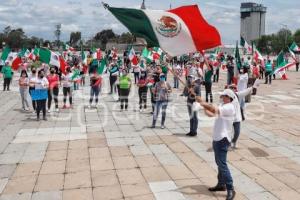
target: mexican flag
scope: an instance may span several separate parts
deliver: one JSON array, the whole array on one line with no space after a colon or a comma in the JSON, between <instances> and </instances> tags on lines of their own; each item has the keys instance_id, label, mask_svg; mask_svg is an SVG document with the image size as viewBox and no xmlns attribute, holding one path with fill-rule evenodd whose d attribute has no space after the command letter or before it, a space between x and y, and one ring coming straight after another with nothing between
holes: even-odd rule
<instances>
[{"instance_id":1,"label":"mexican flag","mask_svg":"<svg viewBox=\"0 0 300 200\"><path fill-rule=\"evenodd\" d=\"M129 59L133 65L137 65L138 63L138 59L133 48L134 47L132 47L129 53Z\"/></svg>"},{"instance_id":2,"label":"mexican flag","mask_svg":"<svg viewBox=\"0 0 300 200\"><path fill-rule=\"evenodd\" d=\"M128 28L131 33L137 37L144 38L147 42L148 47L159 47L169 54L171 56L177 56L215 47L221 45L221 39L218 30L207 22L202 15L197 5L184 6L166 11L160 10L148 10L125 8L118 8L110 7L105 3L105 7L122 23Z\"/></svg>"},{"instance_id":3,"label":"mexican flag","mask_svg":"<svg viewBox=\"0 0 300 200\"><path fill-rule=\"evenodd\" d=\"M29 60L30 59L34 61L39 59L39 48L34 48L34 51L33 49L29 56Z\"/></svg>"},{"instance_id":4,"label":"mexican flag","mask_svg":"<svg viewBox=\"0 0 300 200\"><path fill-rule=\"evenodd\" d=\"M81 79L80 70L78 69L74 69L71 79L71 80L75 81L79 81Z\"/></svg>"},{"instance_id":5,"label":"mexican flag","mask_svg":"<svg viewBox=\"0 0 300 200\"><path fill-rule=\"evenodd\" d=\"M262 65L264 66L264 59L260 52L257 50L258 49L254 47L254 53L253 58L257 63L260 59Z\"/></svg>"},{"instance_id":6,"label":"mexican flag","mask_svg":"<svg viewBox=\"0 0 300 200\"><path fill-rule=\"evenodd\" d=\"M162 49L158 47L153 47L152 56L153 56L153 60L155 60L162 59L163 53Z\"/></svg>"},{"instance_id":7,"label":"mexican flag","mask_svg":"<svg viewBox=\"0 0 300 200\"><path fill-rule=\"evenodd\" d=\"M252 48L243 37L241 37L241 41L240 42L241 46L242 46L246 49L247 53L248 54L252 54Z\"/></svg>"},{"instance_id":8,"label":"mexican flag","mask_svg":"<svg viewBox=\"0 0 300 200\"><path fill-rule=\"evenodd\" d=\"M12 50L8 47L5 47L3 50L1 57L1 60L5 62L7 59L11 51Z\"/></svg>"},{"instance_id":9,"label":"mexican flag","mask_svg":"<svg viewBox=\"0 0 300 200\"><path fill-rule=\"evenodd\" d=\"M152 62L153 60L152 52L148 50L149 49L145 47L142 52L142 56L146 61L148 63Z\"/></svg>"},{"instance_id":10,"label":"mexican flag","mask_svg":"<svg viewBox=\"0 0 300 200\"><path fill-rule=\"evenodd\" d=\"M39 51L39 54L40 58L39 58L41 62L55 66L60 67L60 64L59 55L50 50L45 48L41 48Z\"/></svg>"},{"instance_id":11,"label":"mexican flag","mask_svg":"<svg viewBox=\"0 0 300 200\"><path fill-rule=\"evenodd\" d=\"M299 52L300 50L299 46L294 42L293 42L289 49L293 51L294 52Z\"/></svg>"},{"instance_id":12,"label":"mexican flag","mask_svg":"<svg viewBox=\"0 0 300 200\"><path fill-rule=\"evenodd\" d=\"M63 57L63 56L60 55L59 58L60 65L60 69L63 74L66 74L66 70L67 64Z\"/></svg>"},{"instance_id":13,"label":"mexican flag","mask_svg":"<svg viewBox=\"0 0 300 200\"><path fill-rule=\"evenodd\" d=\"M93 59L101 60L102 56L101 49L100 48L98 49L94 49L93 52Z\"/></svg>"},{"instance_id":14,"label":"mexican flag","mask_svg":"<svg viewBox=\"0 0 300 200\"><path fill-rule=\"evenodd\" d=\"M24 54L24 52L22 51L19 53L12 53L8 56L11 56L13 58L12 61L11 66L13 70L17 71L22 63L22 58Z\"/></svg>"},{"instance_id":15,"label":"mexican flag","mask_svg":"<svg viewBox=\"0 0 300 200\"><path fill-rule=\"evenodd\" d=\"M280 73L285 72L286 69L294 65L296 63L287 63L284 58L284 54L282 50L278 55L276 61L276 66L273 72L273 74L277 74Z\"/></svg>"},{"instance_id":16,"label":"mexican flag","mask_svg":"<svg viewBox=\"0 0 300 200\"><path fill-rule=\"evenodd\" d=\"M97 71L97 73L101 75L102 73L103 75L103 73L106 69L107 64L107 60L104 58L103 58L100 63L100 66L98 66Z\"/></svg>"},{"instance_id":17,"label":"mexican flag","mask_svg":"<svg viewBox=\"0 0 300 200\"><path fill-rule=\"evenodd\" d=\"M64 51L75 51L75 49L67 44L64 44L63 47Z\"/></svg>"},{"instance_id":18,"label":"mexican flag","mask_svg":"<svg viewBox=\"0 0 300 200\"><path fill-rule=\"evenodd\" d=\"M293 60L296 61L296 56L294 52L290 49L289 48L289 52Z\"/></svg>"},{"instance_id":19,"label":"mexican flag","mask_svg":"<svg viewBox=\"0 0 300 200\"><path fill-rule=\"evenodd\" d=\"M242 64L240 55L239 51L238 42L236 42L235 55L235 59L234 74L234 81L233 81L236 85L237 83L237 79L239 72L240 67L241 69Z\"/></svg>"},{"instance_id":20,"label":"mexican flag","mask_svg":"<svg viewBox=\"0 0 300 200\"><path fill-rule=\"evenodd\" d=\"M81 60L83 65L87 65L87 57L84 51L82 49L81 52Z\"/></svg>"}]
</instances>

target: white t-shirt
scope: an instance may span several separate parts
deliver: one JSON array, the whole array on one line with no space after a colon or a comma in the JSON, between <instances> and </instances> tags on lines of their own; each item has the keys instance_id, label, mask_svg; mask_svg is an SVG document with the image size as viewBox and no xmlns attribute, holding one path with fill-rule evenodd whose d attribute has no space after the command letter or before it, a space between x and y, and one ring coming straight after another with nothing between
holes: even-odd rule
<instances>
[{"instance_id":1,"label":"white t-shirt","mask_svg":"<svg viewBox=\"0 0 300 200\"><path fill-rule=\"evenodd\" d=\"M219 106L219 115L216 119L214 124L213 133L213 141L219 141L226 137L230 143L231 139L230 135L232 130L233 122L235 115L235 109L233 104L231 103L226 103L228 104L223 104Z\"/></svg>"},{"instance_id":2,"label":"white t-shirt","mask_svg":"<svg viewBox=\"0 0 300 200\"><path fill-rule=\"evenodd\" d=\"M71 83L73 82L71 82L73 74L71 73L67 74L62 76L62 86L67 88L71 87Z\"/></svg>"},{"instance_id":3,"label":"white t-shirt","mask_svg":"<svg viewBox=\"0 0 300 200\"><path fill-rule=\"evenodd\" d=\"M47 89L47 85L49 85L49 83L46 77L41 78L43 79L37 78L35 81L35 89Z\"/></svg>"},{"instance_id":4,"label":"white t-shirt","mask_svg":"<svg viewBox=\"0 0 300 200\"><path fill-rule=\"evenodd\" d=\"M248 73L244 73L246 74L241 74L239 78L239 80L237 86L238 91L242 91L246 89L247 88L248 80Z\"/></svg>"},{"instance_id":5,"label":"white t-shirt","mask_svg":"<svg viewBox=\"0 0 300 200\"><path fill-rule=\"evenodd\" d=\"M134 67L133 65L133 71L136 73L140 73L141 69L140 71L140 66L139 65L135 65Z\"/></svg>"}]
</instances>

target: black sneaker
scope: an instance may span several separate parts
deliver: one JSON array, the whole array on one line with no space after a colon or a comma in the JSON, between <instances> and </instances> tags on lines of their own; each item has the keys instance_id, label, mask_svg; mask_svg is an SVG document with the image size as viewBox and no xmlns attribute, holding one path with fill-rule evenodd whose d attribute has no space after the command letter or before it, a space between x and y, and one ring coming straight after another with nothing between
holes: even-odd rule
<instances>
[{"instance_id":1,"label":"black sneaker","mask_svg":"<svg viewBox=\"0 0 300 200\"><path fill-rule=\"evenodd\" d=\"M226 198L226 200L233 200L236 194L237 193L233 190L228 190Z\"/></svg>"},{"instance_id":2,"label":"black sneaker","mask_svg":"<svg viewBox=\"0 0 300 200\"><path fill-rule=\"evenodd\" d=\"M221 191L226 191L226 186L224 185L216 185L215 187L211 187L207 189L212 192Z\"/></svg>"},{"instance_id":3,"label":"black sneaker","mask_svg":"<svg viewBox=\"0 0 300 200\"><path fill-rule=\"evenodd\" d=\"M47 118L45 117L42 118L44 119L42 120L47 121Z\"/></svg>"}]
</instances>

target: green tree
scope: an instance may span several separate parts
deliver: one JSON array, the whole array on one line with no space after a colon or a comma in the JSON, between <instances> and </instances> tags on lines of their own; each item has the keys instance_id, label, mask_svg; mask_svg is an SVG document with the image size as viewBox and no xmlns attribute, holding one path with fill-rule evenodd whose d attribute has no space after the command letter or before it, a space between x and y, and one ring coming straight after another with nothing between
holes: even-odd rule
<instances>
[{"instance_id":1,"label":"green tree","mask_svg":"<svg viewBox=\"0 0 300 200\"><path fill-rule=\"evenodd\" d=\"M102 45L105 46L109 40L114 39L116 38L116 34L111 30L113 29L105 29L107 30L102 30L102 31L97 33L94 38L94 40L99 41L101 41Z\"/></svg>"},{"instance_id":2,"label":"green tree","mask_svg":"<svg viewBox=\"0 0 300 200\"><path fill-rule=\"evenodd\" d=\"M74 47L78 46L81 39L81 32L71 32L70 37L70 42L69 40L70 46Z\"/></svg>"},{"instance_id":3,"label":"green tree","mask_svg":"<svg viewBox=\"0 0 300 200\"><path fill-rule=\"evenodd\" d=\"M293 36L294 38L294 40L299 46L300 42L300 29L296 30L296 31Z\"/></svg>"}]
</instances>

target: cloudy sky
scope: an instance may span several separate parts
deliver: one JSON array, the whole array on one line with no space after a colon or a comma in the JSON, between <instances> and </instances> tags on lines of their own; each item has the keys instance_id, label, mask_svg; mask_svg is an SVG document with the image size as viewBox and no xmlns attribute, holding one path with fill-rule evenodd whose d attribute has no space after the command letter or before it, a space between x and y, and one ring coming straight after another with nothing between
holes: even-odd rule
<instances>
[{"instance_id":1,"label":"cloudy sky","mask_svg":"<svg viewBox=\"0 0 300 200\"><path fill-rule=\"evenodd\" d=\"M106 10L102 7L99 0L6 0L0 0L0 30L9 25L15 28L20 27L24 29L27 35L41 37L52 40L54 39L54 30L56 24L62 24L62 40L67 41L71 31L81 31L84 39L89 39L96 33L104 29L111 28L117 33L122 33L127 29L122 25ZM245 2L245 0L150 0L146 0L146 7L150 9L169 9L171 3L173 8L181 5L198 4L202 13L211 24L217 27L221 34L223 43L226 44L232 43L239 38L240 19L239 8L241 2ZM300 27L300 0L253 0L253 2L262 3L267 7L266 32L271 33L276 32L285 24L293 31ZM139 8L142 0L106 0L105 2L115 7L130 7Z\"/></svg>"}]
</instances>

